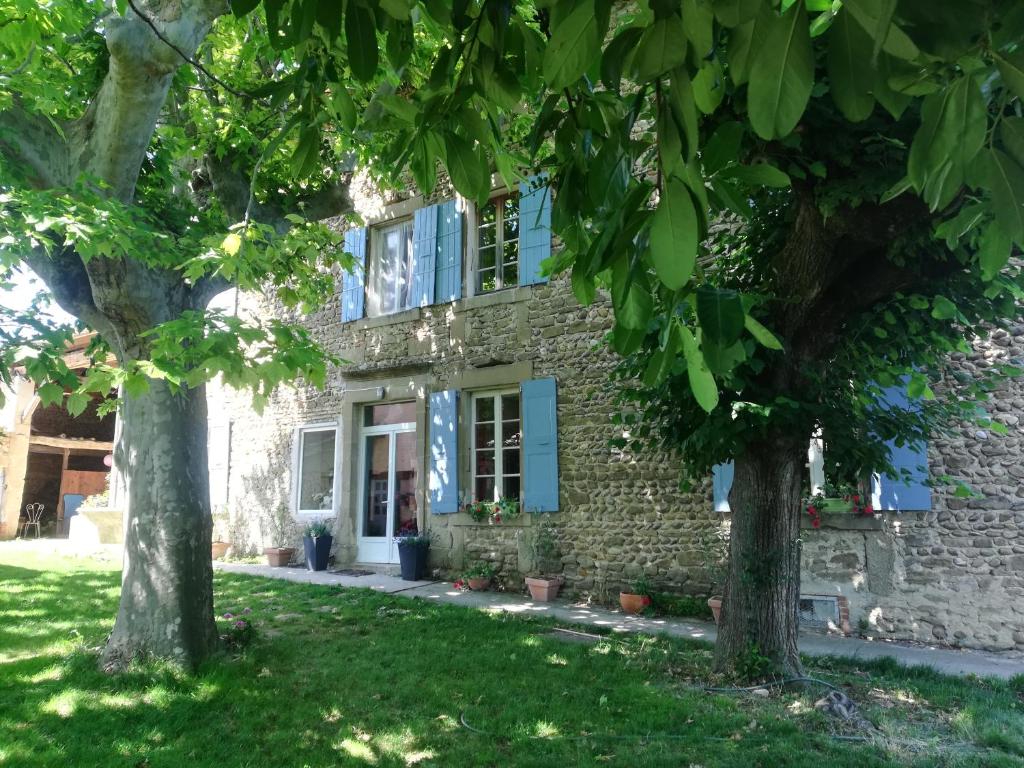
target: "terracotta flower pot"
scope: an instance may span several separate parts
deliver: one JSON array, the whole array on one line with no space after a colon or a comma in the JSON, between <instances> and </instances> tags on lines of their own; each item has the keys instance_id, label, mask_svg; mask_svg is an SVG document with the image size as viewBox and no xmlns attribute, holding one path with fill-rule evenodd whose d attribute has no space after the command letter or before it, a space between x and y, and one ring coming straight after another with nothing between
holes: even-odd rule
<instances>
[{"instance_id":1,"label":"terracotta flower pot","mask_svg":"<svg viewBox=\"0 0 1024 768\"><path fill-rule=\"evenodd\" d=\"M650 596L625 592L620 592L619 600L622 610L627 613L637 615L641 614L651 603Z\"/></svg>"},{"instance_id":2,"label":"terracotta flower pot","mask_svg":"<svg viewBox=\"0 0 1024 768\"><path fill-rule=\"evenodd\" d=\"M490 587L491 581L491 577L483 577L479 578L469 578L467 579L470 589L474 591L482 591L486 590Z\"/></svg>"},{"instance_id":3,"label":"terracotta flower pot","mask_svg":"<svg viewBox=\"0 0 1024 768\"><path fill-rule=\"evenodd\" d=\"M714 621L716 625L719 623L721 613L722 601L721 596L712 596L707 601L707 603L712 612Z\"/></svg>"},{"instance_id":4,"label":"terracotta flower pot","mask_svg":"<svg viewBox=\"0 0 1024 768\"><path fill-rule=\"evenodd\" d=\"M563 579L560 577L553 578L533 577L527 577L525 581L530 593L532 600L539 602L548 602L556 598L563 583Z\"/></svg>"},{"instance_id":5,"label":"terracotta flower pot","mask_svg":"<svg viewBox=\"0 0 1024 768\"><path fill-rule=\"evenodd\" d=\"M278 567L287 566L290 562L295 551L295 548L285 547L267 547L264 551L268 564L272 567Z\"/></svg>"},{"instance_id":6,"label":"terracotta flower pot","mask_svg":"<svg viewBox=\"0 0 1024 768\"><path fill-rule=\"evenodd\" d=\"M230 546L229 542L217 541L212 541L212 559L222 559L226 554Z\"/></svg>"}]
</instances>

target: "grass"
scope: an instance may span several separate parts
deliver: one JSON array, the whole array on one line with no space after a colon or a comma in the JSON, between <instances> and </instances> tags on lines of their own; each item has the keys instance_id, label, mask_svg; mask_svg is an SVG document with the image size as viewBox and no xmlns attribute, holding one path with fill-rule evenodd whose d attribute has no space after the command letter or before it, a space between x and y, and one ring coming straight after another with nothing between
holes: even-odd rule
<instances>
[{"instance_id":1,"label":"grass","mask_svg":"<svg viewBox=\"0 0 1024 768\"><path fill-rule=\"evenodd\" d=\"M695 687L708 679L709 648L666 638L606 638L593 643L572 643L552 637L552 623L358 591L219 573L216 583L217 612L250 610L259 630L255 643L238 656L221 656L192 677L160 663L139 665L121 676L109 677L97 670L96 655L115 613L119 578L110 563L41 557L0 546L0 766L106 768L310 766L686 766L717 767L1024 766L1024 701L1013 683L946 678L928 669L906 670L887 663L815 662L810 671L844 687L874 725L859 727L837 722L812 708L817 692L774 695L768 698L706 694Z\"/></svg>"}]
</instances>

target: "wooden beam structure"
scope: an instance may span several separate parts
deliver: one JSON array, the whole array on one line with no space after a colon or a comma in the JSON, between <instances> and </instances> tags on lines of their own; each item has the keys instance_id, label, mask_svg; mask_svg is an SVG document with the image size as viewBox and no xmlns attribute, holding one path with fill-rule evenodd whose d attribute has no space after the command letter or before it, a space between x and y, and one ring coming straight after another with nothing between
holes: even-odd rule
<instances>
[{"instance_id":1,"label":"wooden beam structure","mask_svg":"<svg viewBox=\"0 0 1024 768\"><path fill-rule=\"evenodd\" d=\"M59 449L97 451L108 453L112 452L115 443L84 438L72 438L37 435L30 435L29 440L30 450L35 446L42 446Z\"/></svg>"}]
</instances>

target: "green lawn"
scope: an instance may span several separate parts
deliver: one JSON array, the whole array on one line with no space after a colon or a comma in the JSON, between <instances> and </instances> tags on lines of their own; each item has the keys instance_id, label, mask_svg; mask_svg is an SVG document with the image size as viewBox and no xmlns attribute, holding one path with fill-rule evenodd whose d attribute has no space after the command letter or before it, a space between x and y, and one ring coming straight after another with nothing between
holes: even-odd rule
<instances>
[{"instance_id":1,"label":"green lawn","mask_svg":"<svg viewBox=\"0 0 1024 768\"><path fill-rule=\"evenodd\" d=\"M39 557L0 546L0 766L36 767L327 766L747 766L1024 766L1024 701L1006 683L952 680L927 671L903 672L888 664L859 668L847 662L815 663L812 672L848 689L877 729L839 724L813 710L814 694L786 694L763 698L706 694L695 687L708 678L708 648L660 638L615 638L588 645L551 638L552 624L375 594L230 575L217 576L217 612L251 610L260 634L242 656L220 658L192 677L160 665L142 666L116 678L97 671L96 656L115 611L119 579L109 563ZM459 724L462 718L487 734L476 733ZM837 735L871 740L839 741Z\"/></svg>"}]
</instances>

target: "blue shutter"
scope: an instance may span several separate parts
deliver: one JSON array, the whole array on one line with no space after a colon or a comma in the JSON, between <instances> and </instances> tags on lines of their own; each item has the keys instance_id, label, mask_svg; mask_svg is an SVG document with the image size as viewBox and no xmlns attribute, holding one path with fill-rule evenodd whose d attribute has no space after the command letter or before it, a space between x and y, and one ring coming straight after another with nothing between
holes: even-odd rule
<instances>
[{"instance_id":1,"label":"blue shutter","mask_svg":"<svg viewBox=\"0 0 1024 768\"><path fill-rule=\"evenodd\" d=\"M409 301L411 307L427 306L434 303L435 289L435 273L437 242L437 227L440 206L435 205L419 209L414 213L413 244L412 284Z\"/></svg>"},{"instance_id":2,"label":"blue shutter","mask_svg":"<svg viewBox=\"0 0 1024 768\"><path fill-rule=\"evenodd\" d=\"M905 482L902 476L876 475L873 479L873 501L881 510L894 511L931 511L931 488L927 485L928 473L928 449L927 442L897 446L894 441L888 441L892 465L898 470L907 470L910 479ZM888 410L911 412L920 406L908 400L904 384L884 389L883 401Z\"/></svg>"},{"instance_id":3,"label":"blue shutter","mask_svg":"<svg viewBox=\"0 0 1024 768\"><path fill-rule=\"evenodd\" d=\"M523 508L528 512L559 512L556 383L554 377L523 382L521 386L523 463Z\"/></svg>"},{"instance_id":4,"label":"blue shutter","mask_svg":"<svg viewBox=\"0 0 1024 768\"><path fill-rule=\"evenodd\" d=\"M343 275L341 304L342 322L348 322L362 318L364 314L364 294L366 259L366 245L367 231L365 227L350 229L345 234L344 240L345 250L353 255L355 260L354 272L350 273L346 271Z\"/></svg>"},{"instance_id":5,"label":"blue shutter","mask_svg":"<svg viewBox=\"0 0 1024 768\"><path fill-rule=\"evenodd\" d=\"M448 390L430 394L429 431L430 445L428 491L431 509L434 514L450 514L458 511L458 467L457 456L458 394L457 390Z\"/></svg>"},{"instance_id":6,"label":"blue shutter","mask_svg":"<svg viewBox=\"0 0 1024 768\"><path fill-rule=\"evenodd\" d=\"M434 298L436 302L446 302L460 299L462 295L462 215L457 209L456 204L453 200L437 205L438 211L436 234L436 285Z\"/></svg>"},{"instance_id":7,"label":"blue shutter","mask_svg":"<svg viewBox=\"0 0 1024 768\"><path fill-rule=\"evenodd\" d=\"M520 229L520 254L519 284L524 285L547 282L548 278L541 275L541 263L551 255L551 191L549 186L545 185L534 188L536 184L543 182L544 177L535 177L520 185L519 209L520 213L519 223Z\"/></svg>"},{"instance_id":8,"label":"blue shutter","mask_svg":"<svg viewBox=\"0 0 1024 768\"><path fill-rule=\"evenodd\" d=\"M729 461L715 465L712 469L714 511L726 513L731 511L728 500L734 477L734 461Z\"/></svg>"}]
</instances>

